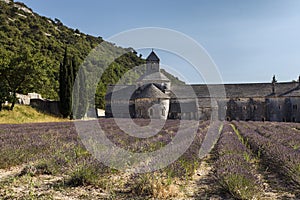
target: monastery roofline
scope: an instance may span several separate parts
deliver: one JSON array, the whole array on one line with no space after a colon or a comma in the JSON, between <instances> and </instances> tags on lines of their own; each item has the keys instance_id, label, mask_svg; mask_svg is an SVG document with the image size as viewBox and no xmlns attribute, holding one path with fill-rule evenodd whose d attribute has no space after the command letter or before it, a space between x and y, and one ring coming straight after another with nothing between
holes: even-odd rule
<instances>
[{"instance_id":1,"label":"monastery roofline","mask_svg":"<svg viewBox=\"0 0 300 200\"><path fill-rule=\"evenodd\" d=\"M263 83L257 82L253 82L251 83L223 83L225 84L219 83L214 83L210 84L202 83L196 84L198 83L194 84L186 84L181 86L184 86L215 86L226 85L228 86L233 85L231 86L238 85L272 85L272 83L270 82L261 82ZM276 84L281 84L279 85L288 84L299 84L299 82L297 81L291 81L289 82L276 82ZM136 86L136 84L118 84L118 86ZM115 86L115 84L108 84L108 86Z\"/></svg>"},{"instance_id":2,"label":"monastery roofline","mask_svg":"<svg viewBox=\"0 0 300 200\"><path fill-rule=\"evenodd\" d=\"M225 84L220 83L216 83L208 84L204 83L194 84L187 84L185 85L196 86L202 86L207 85L212 86L229 85L227 86L233 85L231 86L238 85L272 85L272 83L270 82L261 82L263 83L257 82L253 82L251 83L223 83ZM288 84L299 84L299 82L297 81L291 81L289 82L276 82L276 84L281 84L279 85Z\"/></svg>"},{"instance_id":3,"label":"monastery roofline","mask_svg":"<svg viewBox=\"0 0 300 200\"><path fill-rule=\"evenodd\" d=\"M203 83L195 84L186 84L181 86L202 86L209 85L213 86L226 85L272 85L272 83L270 82L263 82L261 83L257 82L254 82L250 83L226 83L222 84L218 83L207 84ZM294 82L295 81L292 81L288 82L276 82L276 84L298 84L300 83L296 81ZM116 86L136 86L136 84L119 84ZM108 86L115 86L115 84L108 84ZM180 86L182 85L177 85Z\"/></svg>"}]
</instances>

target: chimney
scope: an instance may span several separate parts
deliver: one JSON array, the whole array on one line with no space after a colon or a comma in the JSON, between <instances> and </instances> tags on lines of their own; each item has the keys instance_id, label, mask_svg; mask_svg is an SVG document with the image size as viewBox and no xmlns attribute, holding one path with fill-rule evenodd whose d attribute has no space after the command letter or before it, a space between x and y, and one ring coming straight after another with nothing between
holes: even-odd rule
<instances>
[{"instance_id":1,"label":"chimney","mask_svg":"<svg viewBox=\"0 0 300 200\"><path fill-rule=\"evenodd\" d=\"M275 94L276 93L276 89L275 86L277 81L275 75L273 75L272 84L272 94Z\"/></svg>"}]
</instances>

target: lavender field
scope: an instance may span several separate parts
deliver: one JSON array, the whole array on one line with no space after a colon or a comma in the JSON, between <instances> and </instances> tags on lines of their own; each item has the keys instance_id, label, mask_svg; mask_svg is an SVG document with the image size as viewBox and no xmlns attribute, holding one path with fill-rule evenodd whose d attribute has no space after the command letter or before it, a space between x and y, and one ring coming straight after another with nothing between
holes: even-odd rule
<instances>
[{"instance_id":1,"label":"lavender field","mask_svg":"<svg viewBox=\"0 0 300 200\"><path fill-rule=\"evenodd\" d=\"M183 155L166 167L153 172L139 173L118 170L108 167L94 157L86 148L77 132L74 122L48 123L13 125L0 125L0 199L300 199L300 124L265 122L227 122L211 123L207 121L188 121L168 120L161 131L154 136L146 139L133 137L121 130L112 119L100 119L99 124L109 140L122 149L138 153L152 152L161 149L172 142L180 127L188 135L191 126L198 124L193 141ZM217 136L220 132L220 137L215 142L212 151L202 159L199 158L199 151L205 138L210 138L208 130L212 130ZM150 121L139 119L134 122L142 127L147 125ZM126 119L122 123L127 124Z\"/></svg>"}]
</instances>

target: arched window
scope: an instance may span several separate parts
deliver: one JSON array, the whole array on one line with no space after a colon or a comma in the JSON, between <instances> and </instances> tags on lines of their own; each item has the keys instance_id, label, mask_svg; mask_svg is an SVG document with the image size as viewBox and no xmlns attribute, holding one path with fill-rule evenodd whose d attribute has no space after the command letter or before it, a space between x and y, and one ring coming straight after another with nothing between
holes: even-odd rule
<instances>
[{"instance_id":1,"label":"arched window","mask_svg":"<svg viewBox=\"0 0 300 200\"><path fill-rule=\"evenodd\" d=\"M164 106L162 109L162 116L165 116L166 114L166 110Z\"/></svg>"},{"instance_id":2,"label":"arched window","mask_svg":"<svg viewBox=\"0 0 300 200\"><path fill-rule=\"evenodd\" d=\"M190 120L194 119L194 113L192 112L190 112Z\"/></svg>"},{"instance_id":3,"label":"arched window","mask_svg":"<svg viewBox=\"0 0 300 200\"><path fill-rule=\"evenodd\" d=\"M152 107L149 111L149 115L152 116L153 116L153 111Z\"/></svg>"}]
</instances>

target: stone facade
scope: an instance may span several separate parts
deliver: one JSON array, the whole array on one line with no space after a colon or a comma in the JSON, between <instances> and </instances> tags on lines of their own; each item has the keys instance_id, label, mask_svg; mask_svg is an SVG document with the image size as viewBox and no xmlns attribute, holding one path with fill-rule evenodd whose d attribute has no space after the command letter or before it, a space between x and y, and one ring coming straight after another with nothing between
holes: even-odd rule
<instances>
[{"instance_id":1,"label":"stone facade","mask_svg":"<svg viewBox=\"0 0 300 200\"><path fill-rule=\"evenodd\" d=\"M26 95L20 94L16 94L17 100L18 98L18 103L24 105L30 105L30 101L33 99L43 99L41 95L37 93L29 93Z\"/></svg>"},{"instance_id":2,"label":"stone facade","mask_svg":"<svg viewBox=\"0 0 300 200\"><path fill-rule=\"evenodd\" d=\"M31 106L36 109L40 111L41 112L57 116L59 116L61 115L59 111L59 103L58 101L54 101L43 99L31 99L30 102L30 106Z\"/></svg>"},{"instance_id":3,"label":"stone facade","mask_svg":"<svg viewBox=\"0 0 300 200\"><path fill-rule=\"evenodd\" d=\"M244 96L237 98L229 98L224 101L219 101L219 116L224 116L222 119L228 120L261 121L293 122L300 122L300 114L299 110L300 100L300 92L299 83L295 82L291 82L287 83L279 83L275 84L271 83L269 84L270 88L269 92L264 93L264 91L260 92L260 96L256 95L247 95L248 91L254 90L256 88L250 86L244 93ZM261 84L262 86L267 87L268 84ZM260 90L261 87L257 87L256 90Z\"/></svg>"},{"instance_id":4,"label":"stone facade","mask_svg":"<svg viewBox=\"0 0 300 200\"><path fill-rule=\"evenodd\" d=\"M292 82L278 83L274 77L270 83L229 84L223 84L226 93L226 97L217 94L211 95L208 88L216 88L221 85L207 85L203 84L195 85L171 85L170 80L165 77L160 71L159 63L160 61L156 54L152 51L147 60L146 68L146 73L138 80L136 85L113 85L109 86L106 98L106 108L105 113L106 117L130 117L134 118L183 119L210 120L213 116L217 116L219 120L270 121L300 122L300 80Z\"/></svg>"},{"instance_id":5,"label":"stone facade","mask_svg":"<svg viewBox=\"0 0 300 200\"><path fill-rule=\"evenodd\" d=\"M135 117L138 118L146 118L163 119L167 119L169 108L169 100L167 99L163 100L159 99L154 99L149 98L145 99L137 99L135 102L136 109L135 110Z\"/></svg>"},{"instance_id":6,"label":"stone facade","mask_svg":"<svg viewBox=\"0 0 300 200\"><path fill-rule=\"evenodd\" d=\"M34 108L41 112L58 116L60 116L59 107L59 101L54 101L42 98L41 94L35 93L28 93L27 95L19 94L16 95L19 104L24 105L29 105Z\"/></svg>"}]
</instances>

